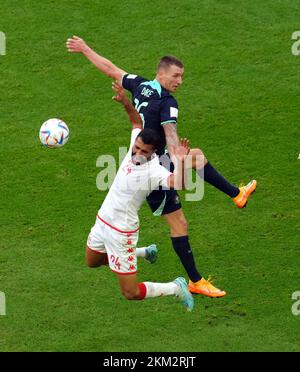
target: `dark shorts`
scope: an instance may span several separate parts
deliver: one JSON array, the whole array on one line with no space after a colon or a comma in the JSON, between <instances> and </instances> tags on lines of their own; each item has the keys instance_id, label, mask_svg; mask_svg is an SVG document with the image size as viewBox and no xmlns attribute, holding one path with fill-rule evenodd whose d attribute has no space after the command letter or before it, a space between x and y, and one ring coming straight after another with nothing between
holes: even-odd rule
<instances>
[{"instance_id":1,"label":"dark shorts","mask_svg":"<svg viewBox=\"0 0 300 372\"><path fill-rule=\"evenodd\" d=\"M176 190L173 189L169 190L156 190L150 193L147 199L148 204L153 212L153 215L158 216L171 213L182 208L179 196Z\"/></svg>"},{"instance_id":2,"label":"dark shorts","mask_svg":"<svg viewBox=\"0 0 300 372\"><path fill-rule=\"evenodd\" d=\"M159 189L151 192L147 198L148 205L149 205L152 211L153 215L159 216L171 213L182 208L179 196L176 190L172 189L168 190L164 190L161 186ZM173 162L172 164L168 155L165 155L159 159L161 159L161 164L167 169L173 173L174 167Z\"/></svg>"}]
</instances>

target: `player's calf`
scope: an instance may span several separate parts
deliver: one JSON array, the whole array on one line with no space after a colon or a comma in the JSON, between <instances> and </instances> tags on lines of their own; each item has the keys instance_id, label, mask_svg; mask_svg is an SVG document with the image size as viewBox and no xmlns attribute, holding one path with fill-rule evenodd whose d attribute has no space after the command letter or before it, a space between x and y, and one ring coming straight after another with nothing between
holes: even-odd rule
<instances>
[{"instance_id":1,"label":"player's calf","mask_svg":"<svg viewBox=\"0 0 300 372\"><path fill-rule=\"evenodd\" d=\"M170 232L172 237L185 236L188 234L188 225L185 216L184 216L182 208L180 208L180 209L174 212L163 215L170 228Z\"/></svg>"},{"instance_id":2,"label":"player's calf","mask_svg":"<svg viewBox=\"0 0 300 372\"><path fill-rule=\"evenodd\" d=\"M142 300L150 298L166 296L174 296L179 298L188 311L192 310L194 305L194 301L192 296L188 290L187 284L184 278L176 278L173 282L165 283L160 283L148 282L138 283L136 273L131 275L118 275L121 291L125 298L129 300Z\"/></svg>"}]
</instances>

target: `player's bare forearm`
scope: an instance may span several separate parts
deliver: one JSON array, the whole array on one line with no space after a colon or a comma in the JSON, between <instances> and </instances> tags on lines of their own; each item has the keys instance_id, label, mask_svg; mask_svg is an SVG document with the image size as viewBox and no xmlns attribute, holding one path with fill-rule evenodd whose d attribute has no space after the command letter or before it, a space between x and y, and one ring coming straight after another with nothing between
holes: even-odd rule
<instances>
[{"instance_id":1,"label":"player's bare forearm","mask_svg":"<svg viewBox=\"0 0 300 372\"><path fill-rule=\"evenodd\" d=\"M179 162L175 162L174 166L174 171L172 175L170 176L169 181L169 186L170 188L174 188L177 190L183 190L185 187L185 183L184 181L185 177L185 173L184 162L177 161Z\"/></svg>"},{"instance_id":2,"label":"player's bare forearm","mask_svg":"<svg viewBox=\"0 0 300 372\"><path fill-rule=\"evenodd\" d=\"M130 121L133 127L134 128L138 128L142 129L143 127L142 119L141 118L139 114L127 97L127 102L122 102L123 105L128 115Z\"/></svg>"},{"instance_id":3,"label":"player's bare forearm","mask_svg":"<svg viewBox=\"0 0 300 372\"><path fill-rule=\"evenodd\" d=\"M121 81L122 77L126 72L120 69L112 63L112 62L96 53L95 51L90 48L87 48L83 53L85 57L107 76L114 79L118 81Z\"/></svg>"},{"instance_id":4,"label":"player's bare forearm","mask_svg":"<svg viewBox=\"0 0 300 372\"><path fill-rule=\"evenodd\" d=\"M139 114L134 107L126 95L125 91L122 87L118 82L114 82L112 85L112 89L116 92L116 95L112 98L117 102L121 103L125 109L128 115L128 117L133 127L134 128L138 128L142 129L143 125L142 120Z\"/></svg>"},{"instance_id":5,"label":"player's bare forearm","mask_svg":"<svg viewBox=\"0 0 300 372\"><path fill-rule=\"evenodd\" d=\"M106 75L118 81L121 81L122 77L126 72L119 68L115 65L109 60L96 53L95 51L86 44L84 40L76 36L72 36L74 37L68 39L66 44L69 52L77 53L81 53L93 64L102 72Z\"/></svg>"},{"instance_id":6,"label":"player's bare forearm","mask_svg":"<svg viewBox=\"0 0 300 372\"><path fill-rule=\"evenodd\" d=\"M179 139L177 133L177 129L176 124L172 123L168 123L163 126L165 134L167 147L171 158L174 156L174 148L176 148L179 144Z\"/></svg>"}]
</instances>

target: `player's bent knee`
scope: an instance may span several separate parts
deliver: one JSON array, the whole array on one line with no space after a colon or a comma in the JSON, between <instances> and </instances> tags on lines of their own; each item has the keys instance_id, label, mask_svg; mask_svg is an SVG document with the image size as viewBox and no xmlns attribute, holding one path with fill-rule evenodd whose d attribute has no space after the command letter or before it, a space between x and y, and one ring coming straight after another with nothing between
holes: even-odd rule
<instances>
[{"instance_id":1,"label":"player's bent knee","mask_svg":"<svg viewBox=\"0 0 300 372\"><path fill-rule=\"evenodd\" d=\"M124 297L128 300L135 300L135 296L132 294L128 292L123 293L125 292L122 293Z\"/></svg>"},{"instance_id":2,"label":"player's bent knee","mask_svg":"<svg viewBox=\"0 0 300 372\"><path fill-rule=\"evenodd\" d=\"M204 156L204 154L202 150L198 148L195 148L191 149L189 154L193 156L193 157L200 156Z\"/></svg>"},{"instance_id":3,"label":"player's bent knee","mask_svg":"<svg viewBox=\"0 0 300 372\"><path fill-rule=\"evenodd\" d=\"M202 168L206 165L207 161L207 160L204 153L201 149L197 148L191 150L191 154L193 157L193 168L197 168L198 169Z\"/></svg>"},{"instance_id":4,"label":"player's bent knee","mask_svg":"<svg viewBox=\"0 0 300 372\"><path fill-rule=\"evenodd\" d=\"M205 158L206 160L204 152L200 149L198 148L196 149L195 150L195 155L201 159L202 157L204 162Z\"/></svg>"},{"instance_id":5,"label":"player's bent knee","mask_svg":"<svg viewBox=\"0 0 300 372\"><path fill-rule=\"evenodd\" d=\"M138 294L137 290L133 289L122 288L121 290L122 294L126 299L131 300L138 300L139 298L139 292Z\"/></svg>"},{"instance_id":6,"label":"player's bent knee","mask_svg":"<svg viewBox=\"0 0 300 372\"><path fill-rule=\"evenodd\" d=\"M132 292L122 291L122 295L128 300L134 300L135 298L134 294Z\"/></svg>"}]
</instances>

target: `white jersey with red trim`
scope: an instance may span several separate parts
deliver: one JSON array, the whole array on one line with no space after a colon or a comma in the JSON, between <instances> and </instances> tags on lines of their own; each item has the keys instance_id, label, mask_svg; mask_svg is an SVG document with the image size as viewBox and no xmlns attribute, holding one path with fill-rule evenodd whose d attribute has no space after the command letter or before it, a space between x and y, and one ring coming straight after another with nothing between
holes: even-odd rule
<instances>
[{"instance_id":1,"label":"white jersey with red trim","mask_svg":"<svg viewBox=\"0 0 300 372\"><path fill-rule=\"evenodd\" d=\"M137 128L132 130L130 148L119 169L112 185L98 213L98 214L105 222L122 231L136 231L139 227L139 221L138 212L142 204L148 195L154 190L161 186L168 188L168 179L171 174L168 170L159 164L159 158L155 153L151 160L141 165L135 165L132 161L132 148L137 137L141 130Z\"/></svg>"}]
</instances>

